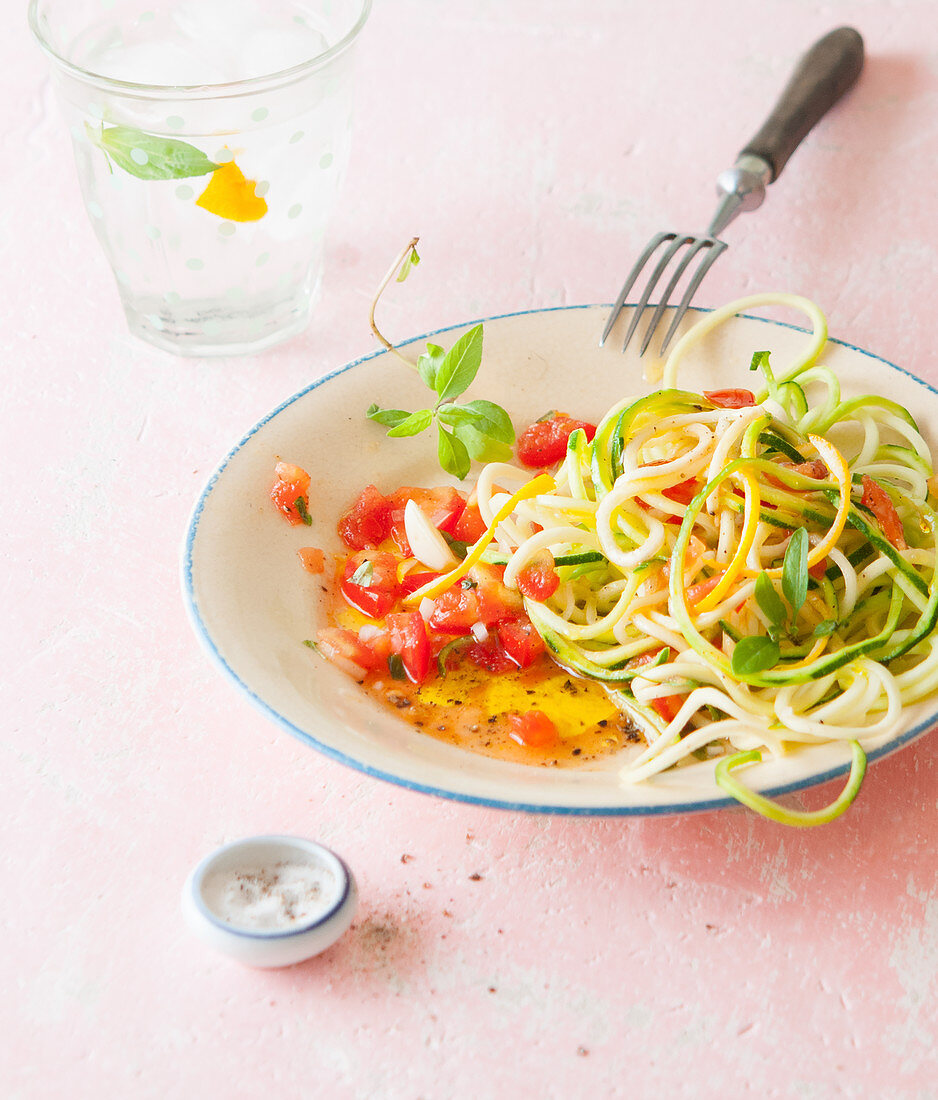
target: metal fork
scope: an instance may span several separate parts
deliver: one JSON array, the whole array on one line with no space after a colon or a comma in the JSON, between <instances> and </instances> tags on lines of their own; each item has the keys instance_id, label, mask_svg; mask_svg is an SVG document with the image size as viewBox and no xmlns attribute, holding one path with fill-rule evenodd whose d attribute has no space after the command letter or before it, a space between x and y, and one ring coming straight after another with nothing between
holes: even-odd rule
<instances>
[{"instance_id":1,"label":"metal fork","mask_svg":"<svg viewBox=\"0 0 938 1100\"><path fill-rule=\"evenodd\" d=\"M718 237L738 214L758 208L764 200L766 186L776 180L796 147L820 119L856 82L863 66L864 48L860 33L849 27L840 27L824 36L803 56L772 111L754 138L741 150L734 167L717 177L718 207L704 235L661 232L652 237L629 274L613 306L600 339L600 347L605 343L640 273L661 246L666 245L649 276L633 313L623 343L623 352L629 344L660 279L683 248L643 336L639 355L644 355L682 276L695 257L699 257L661 346L661 355L667 349L696 291L711 266L728 246Z\"/></svg>"}]
</instances>

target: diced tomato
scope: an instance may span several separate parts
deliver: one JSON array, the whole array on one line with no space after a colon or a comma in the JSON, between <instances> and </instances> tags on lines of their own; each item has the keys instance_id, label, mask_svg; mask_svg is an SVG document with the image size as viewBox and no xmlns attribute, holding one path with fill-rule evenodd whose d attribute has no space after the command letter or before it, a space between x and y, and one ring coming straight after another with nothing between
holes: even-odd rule
<instances>
[{"instance_id":1,"label":"diced tomato","mask_svg":"<svg viewBox=\"0 0 938 1100\"><path fill-rule=\"evenodd\" d=\"M518 438L517 447L518 458L525 466L536 468L548 467L563 460L566 454L568 439L574 430L582 429L590 441L595 434L596 427L584 421L573 418L563 413L557 413L548 419L537 421L524 430Z\"/></svg>"},{"instance_id":2,"label":"diced tomato","mask_svg":"<svg viewBox=\"0 0 938 1100\"><path fill-rule=\"evenodd\" d=\"M518 667L508 656L495 635L490 635L485 641L472 643L465 650L466 655L472 662L489 672L494 673L506 672Z\"/></svg>"},{"instance_id":3,"label":"diced tomato","mask_svg":"<svg viewBox=\"0 0 938 1100\"><path fill-rule=\"evenodd\" d=\"M324 552L321 548L311 547L303 547L296 551L305 570L313 574L323 574L325 563L325 557Z\"/></svg>"},{"instance_id":4,"label":"diced tomato","mask_svg":"<svg viewBox=\"0 0 938 1100\"><path fill-rule=\"evenodd\" d=\"M385 658L375 649L361 642L353 631L331 627L320 629L317 634L317 642L320 653L343 670L357 679L363 679L368 671L385 667Z\"/></svg>"},{"instance_id":5,"label":"diced tomato","mask_svg":"<svg viewBox=\"0 0 938 1100\"><path fill-rule=\"evenodd\" d=\"M367 485L348 512L344 513L338 521L337 530L344 543L352 550L374 549L389 536L391 504L374 485Z\"/></svg>"},{"instance_id":6,"label":"diced tomato","mask_svg":"<svg viewBox=\"0 0 938 1100\"><path fill-rule=\"evenodd\" d=\"M690 586L686 592L686 596L687 604L692 607L712 591L719 583L723 575L722 570L720 573L706 580Z\"/></svg>"},{"instance_id":7,"label":"diced tomato","mask_svg":"<svg viewBox=\"0 0 938 1100\"><path fill-rule=\"evenodd\" d=\"M386 620L391 652L400 656L407 676L413 683L420 685L426 678L429 671L431 652L425 621L419 612L408 612L388 615Z\"/></svg>"},{"instance_id":8,"label":"diced tomato","mask_svg":"<svg viewBox=\"0 0 938 1100\"><path fill-rule=\"evenodd\" d=\"M676 503L686 506L691 502L703 486L701 482L697 479L688 479L688 480L680 482L675 485L667 487L661 490L662 495Z\"/></svg>"},{"instance_id":9,"label":"diced tomato","mask_svg":"<svg viewBox=\"0 0 938 1100\"><path fill-rule=\"evenodd\" d=\"M290 463L278 462L275 467L276 480L270 491L271 498L280 511L292 525L310 524L308 491L311 479L309 474L302 468Z\"/></svg>"},{"instance_id":10,"label":"diced tomato","mask_svg":"<svg viewBox=\"0 0 938 1100\"><path fill-rule=\"evenodd\" d=\"M676 717L687 697L686 695L672 695L662 696L651 700L651 705L656 712L666 723L670 723Z\"/></svg>"},{"instance_id":11,"label":"diced tomato","mask_svg":"<svg viewBox=\"0 0 938 1100\"><path fill-rule=\"evenodd\" d=\"M397 578L397 561L392 554L374 550L363 550L348 559L340 586L343 595L349 604L371 618L381 618L391 609L401 594L401 588Z\"/></svg>"},{"instance_id":12,"label":"diced tomato","mask_svg":"<svg viewBox=\"0 0 938 1100\"><path fill-rule=\"evenodd\" d=\"M723 389L711 391L704 391L704 396L715 406L728 409L736 409L754 406L756 402L753 392L746 389Z\"/></svg>"},{"instance_id":13,"label":"diced tomato","mask_svg":"<svg viewBox=\"0 0 938 1100\"><path fill-rule=\"evenodd\" d=\"M521 714L509 714L507 718L510 726L509 737L521 745L532 748L549 748L558 742L559 736L556 727L551 719L540 710L533 709Z\"/></svg>"},{"instance_id":14,"label":"diced tomato","mask_svg":"<svg viewBox=\"0 0 938 1100\"><path fill-rule=\"evenodd\" d=\"M538 601L544 601L554 594L559 586L560 579L554 566L554 560L550 552L545 550L537 555L517 572L517 586L522 595Z\"/></svg>"},{"instance_id":15,"label":"diced tomato","mask_svg":"<svg viewBox=\"0 0 938 1100\"><path fill-rule=\"evenodd\" d=\"M414 592L442 576L443 574L436 572L413 572L405 575L401 583L401 592L403 597L407 597Z\"/></svg>"},{"instance_id":16,"label":"diced tomato","mask_svg":"<svg viewBox=\"0 0 938 1100\"><path fill-rule=\"evenodd\" d=\"M901 550L908 549L901 521L890 496L872 477L864 474L862 478L863 494L860 502L872 511L884 535L895 548Z\"/></svg>"},{"instance_id":17,"label":"diced tomato","mask_svg":"<svg viewBox=\"0 0 938 1100\"><path fill-rule=\"evenodd\" d=\"M666 723L670 723L676 716L687 697L685 694L664 696L651 700L651 706ZM642 654L630 660L626 667L630 669L634 669L653 664L662 650L660 648L653 651ZM692 589L688 589L689 596ZM715 581L720 578L711 578ZM705 585L710 582L701 582Z\"/></svg>"},{"instance_id":18,"label":"diced tomato","mask_svg":"<svg viewBox=\"0 0 938 1100\"><path fill-rule=\"evenodd\" d=\"M507 657L517 666L522 669L528 668L536 662L545 651L546 646L529 619L509 619L495 626L496 636Z\"/></svg>"},{"instance_id":19,"label":"diced tomato","mask_svg":"<svg viewBox=\"0 0 938 1100\"><path fill-rule=\"evenodd\" d=\"M783 464L794 472L810 477L817 480L823 480L829 478L830 474L826 464L821 459L817 459L795 464Z\"/></svg>"},{"instance_id":20,"label":"diced tomato","mask_svg":"<svg viewBox=\"0 0 938 1100\"><path fill-rule=\"evenodd\" d=\"M428 621L431 628L439 633L457 635L469 635L474 625L481 622L478 596L475 589L465 589L458 583L437 596Z\"/></svg>"},{"instance_id":21,"label":"diced tomato","mask_svg":"<svg viewBox=\"0 0 938 1100\"><path fill-rule=\"evenodd\" d=\"M434 527L452 536L466 504L466 498L454 487L440 487L429 489L404 486L389 495L390 513L389 534L405 557L411 557L411 549L406 534L404 515L407 500L414 500Z\"/></svg>"},{"instance_id":22,"label":"diced tomato","mask_svg":"<svg viewBox=\"0 0 938 1100\"><path fill-rule=\"evenodd\" d=\"M814 565L808 568L808 572L809 576L816 580L821 580L826 573L828 562L826 556Z\"/></svg>"},{"instance_id":23,"label":"diced tomato","mask_svg":"<svg viewBox=\"0 0 938 1100\"><path fill-rule=\"evenodd\" d=\"M481 515L476 492L474 488L469 497L464 509L456 522L452 533L455 539L470 544L475 543L486 531L486 525Z\"/></svg>"}]
</instances>

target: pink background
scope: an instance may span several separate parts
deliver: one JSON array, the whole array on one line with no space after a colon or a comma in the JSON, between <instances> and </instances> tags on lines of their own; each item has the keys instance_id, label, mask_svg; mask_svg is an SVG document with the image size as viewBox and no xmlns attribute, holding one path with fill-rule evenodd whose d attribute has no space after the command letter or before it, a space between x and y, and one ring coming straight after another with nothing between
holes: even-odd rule
<instances>
[{"instance_id":1,"label":"pink background","mask_svg":"<svg viewBox=\"0 0 938 1100\"><path fill-rule=\"evenodd\" d=\"M928 0L713 2L379 0L360 48L356 148L330 240L324 297L306 334L254 360L181 361L128 336L112 279L81 207L69 146L43 58L28 37L21 3L3 0L0 84L4 500L3 809L0 987L0 1093L15 1097L319 1096L333 1098L661 1096L935 1097L938 975L938 740L929 737L871 769L858 802L845 818L818 831L789 831L740 810L680 819L602 820L522 816L436 800L367 778L314 754L264 720L207 662L186 620L177 579L180 546L191 505L216 463L256 420L315 377L374 349L366 320L371 292L400 245L419 232L424 265L384 308L385 328L398 338L472 318L532 307L611 300L636 250L658 227L700 228L712 211L714 180L756 128L797 58L816 36L844 22L867 38L868 66L854 94L810 135L760 209L726 231L729 246L697 300L711 306L752 290L795 290L819 301L834 333L938 383L934 317L938 291L938 17ZM335 847L357 873L363 901L355 927L325 956L286 971L252 972L207 951L183 926L177 901L186 873L203 854L226 839L263 831L299 832ZM811 807L836 793L830 786L803 799Z\"/></svg>"}]
</instances>

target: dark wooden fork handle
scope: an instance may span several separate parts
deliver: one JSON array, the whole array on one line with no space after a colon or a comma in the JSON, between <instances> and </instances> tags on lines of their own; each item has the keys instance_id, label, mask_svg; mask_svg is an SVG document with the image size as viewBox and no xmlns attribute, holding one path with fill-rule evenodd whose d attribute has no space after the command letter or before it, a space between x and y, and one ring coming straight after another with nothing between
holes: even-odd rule
<instances>
[{"instance_id":1,"label":"dark wooden fork handle","mask_svg":"<svg viewBox=\"0 0 938 1100\"><path fill-rule=\"evenodd\" d=\"M772 168L771 183L778 177L794 151L811 129L853 86L859 78L864 63L864 46L862 36L852 27L840 27L824 36L810 48L799 63L771 113L757 133L739 154L762 157Z\"/></svg>"}]
</instances>

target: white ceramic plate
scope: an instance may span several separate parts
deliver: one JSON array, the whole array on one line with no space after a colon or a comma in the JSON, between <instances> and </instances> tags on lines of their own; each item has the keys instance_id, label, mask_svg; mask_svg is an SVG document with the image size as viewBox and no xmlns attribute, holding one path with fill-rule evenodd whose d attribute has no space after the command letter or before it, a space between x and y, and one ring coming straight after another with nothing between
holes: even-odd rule
<instances>
[{"instance_id":1,"label":"white ceramic plate","mask_svg":"<svg viewBox=\"0 0 938 1100\"><path fill-rule=\"evenodd\" d=\"M614 757L599 766L570 769L527 767L474 754L423 735L373 702L351 680L301 643L325 621L320 580L302 571L295 550L308 544L339 552L335 521L367 482L388 492L402 484L431 485L443 483L430 436L391 440L363 415L369 404L411 409L423 407L426 391L416 374L384 351L343 367L294 396L254 427L224 460L197 502L187 534L183 562L183 590L194 627L216 664L269 718L312 747L366 773L406 787L454 799L517 810L586 814L652 814L707 810L734 804L714 784L712 763L694 764L637 787L620 784ZM615 333L603 349L597 345L608 306L585 306L513 314L485 320L483 366L469 394L501 402L520 426L554 408L595 420L623 396L647 392L638 358L620 353ZM747 368L754 350L770 349L776 375L804 344L805 333L787 325L744 315L721 327L681 367L679 385L698 390L751 385ZM837 371L846 392L881 392L913 409L925 438L938 441L938 392L906 372L858 348L831 341L824 360ZM767 793L780 794L814 785L846 773L850 764L847 746L819 745L746 769L746 782ZM312 473L310 501L314 527L291 527L276 513L267 495L277 460L294 462ZM938 722L938 702L910 708L902 733L869 755L874 760L910 742ZM448 347L467 325L428 335ZM414 357L429 337L416 337ZM691 310L684 327L697 318Z\"/></svg>"}]
</instances>

